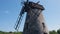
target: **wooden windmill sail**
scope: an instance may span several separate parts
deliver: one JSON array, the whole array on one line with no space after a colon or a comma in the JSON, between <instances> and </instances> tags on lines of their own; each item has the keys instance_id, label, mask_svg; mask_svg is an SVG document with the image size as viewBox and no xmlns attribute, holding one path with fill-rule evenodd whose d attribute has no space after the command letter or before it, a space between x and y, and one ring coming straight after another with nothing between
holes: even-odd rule
<instances>
[{"instance_id":1,"label":"wooden windmill sail","mask_svg":"<svg viewBox=\"0 0 60 34\"><path fill-rule=\"evenodd\" d=\"M16 31L17 29L18 31L19 25L21 22L20 22L22 19L24 12L27 12L27 14L24 26L23 33L24 34L49 34L45 24L44 21L43 15L42 12L44 9L44 7L43 6L39 4L34 2L30 2L27 0L28 1L24 2L24 6L23 6L19 16L19 18L15 27Z\"/></svg>"}]
</instances>

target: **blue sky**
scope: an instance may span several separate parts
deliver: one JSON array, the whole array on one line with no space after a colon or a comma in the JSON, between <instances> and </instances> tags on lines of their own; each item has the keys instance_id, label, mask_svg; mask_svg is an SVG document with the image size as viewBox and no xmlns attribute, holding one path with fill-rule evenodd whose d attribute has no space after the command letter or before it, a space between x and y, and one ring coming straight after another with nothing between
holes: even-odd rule
<instances>
[{"instance_id":1,"label":"blue sky","mask_svg":"<svg viewBox=\"0 0 60 34\"><path fill-rule=\"evenodd\" d=\"M20 4L21 0L0 0L0 29L1 31L16 31L14 30L14 25L15 25L19 13L20 13L20 10L21 10L21 3ZM45 22L48 28L48 30L56 30L60 28L60 0L30 0L35 2L40 1L40 3L39 4L43 5L45 9L45 10L43 11L43 14L45 19ZM23 20L21 24L19 31L23 31L23 26L25 21L25 18L23 18ZM25 17L25 16L24 17Z\"/></svg>"}]
</instances>

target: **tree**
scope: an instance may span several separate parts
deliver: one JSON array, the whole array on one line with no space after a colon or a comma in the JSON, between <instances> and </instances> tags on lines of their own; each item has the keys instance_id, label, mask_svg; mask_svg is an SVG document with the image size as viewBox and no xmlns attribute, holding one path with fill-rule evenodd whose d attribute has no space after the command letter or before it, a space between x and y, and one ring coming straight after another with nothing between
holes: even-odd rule
<instances>
[{"instance_id":1,"label":"tree","mask_svg":"<svg viewBox=\"0 0 60 34\"><path fill-rule=\"evenodd\" d=\"M56 34L58 33L54 30L52 31L50 31L49 34Z\"/></svg>"},{"instance_id":2,"label":"tree","mask_svg":"<svg viewBox=\"0 0 60 34\"><path fill-rule=\"evenodd\" d=\"M59 30L58 28L57 33L60 34L60 29Z\"/></svg>"}]
</instances>

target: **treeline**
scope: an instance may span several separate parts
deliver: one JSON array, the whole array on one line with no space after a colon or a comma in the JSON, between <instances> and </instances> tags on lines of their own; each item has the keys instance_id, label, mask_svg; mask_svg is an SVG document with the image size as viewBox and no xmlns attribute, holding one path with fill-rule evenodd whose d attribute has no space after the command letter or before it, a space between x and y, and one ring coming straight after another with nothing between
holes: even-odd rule
<instances>
[{"instance_id":1,"label":"treeline","mask_svg":"<svg viewBox=\"0 0 60 34\"><path fill-rule=\"evenodd\" d=\"M56 30L58 31L53 30L48 33L50 34L60 34L60 29Z\"/></svg>"},{"instance_id":2,"label":"treeline","mask_svg":"<svg viewBox=\"0 0 60 34\"><path fill-rule=\"evenodd\" d=\"M0 31L0 34L22 34L22 32L6 32ZM60 34L60 30L59 28L56 32L55 30L49 31L49 34Z\"/></svg>"},{"instance_id":3,"label":"treeline","mask_svg":"<svg viewBox=\"0 0 60 34\"><path fill-rule=\"evenodd\" d=\"M22 34L22 32L6 32L0 31L0 34Z\"/></svg>"}]
</instances>

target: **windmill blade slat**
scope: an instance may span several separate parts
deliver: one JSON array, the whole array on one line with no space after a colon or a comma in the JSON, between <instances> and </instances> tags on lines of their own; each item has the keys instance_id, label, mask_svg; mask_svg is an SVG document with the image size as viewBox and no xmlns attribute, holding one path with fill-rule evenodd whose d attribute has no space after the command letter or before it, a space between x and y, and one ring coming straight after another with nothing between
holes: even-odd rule
<instances>
[{"instance_id":1,"label":"windmill blade slat","mask_svg":"<svg viewBox=\"0 0 60 34\"><path fill-rule=\"evenodd\" d=\"M15 30L18 30L22 20L24 12L23 7L18 17L17 21L15 25Z\"/></svg>"}]
</instances>

